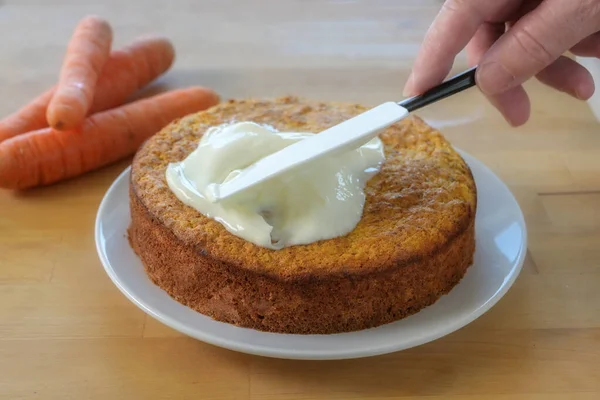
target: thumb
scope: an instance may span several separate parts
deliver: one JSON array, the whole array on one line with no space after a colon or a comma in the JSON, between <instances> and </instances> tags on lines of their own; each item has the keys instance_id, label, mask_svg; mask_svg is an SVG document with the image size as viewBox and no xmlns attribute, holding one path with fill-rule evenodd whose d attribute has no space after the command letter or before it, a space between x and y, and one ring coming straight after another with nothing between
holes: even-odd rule
<instances>
[{"instance_id":1,"label":"thumb","mask_svg":"<svg viewBox=\"0 0 600 400\"><path fill-rule=\"evenodd\" d=\"M496 95L521 84L537 74L557 59L565 52L584 38L597 31L600 26L599 20L600 10L600 1L584 0L547 0L540 3L538 7L518 20L489 50L481 59L476 78L481 91L488 95Z\"/></svg>"}]
</instances>

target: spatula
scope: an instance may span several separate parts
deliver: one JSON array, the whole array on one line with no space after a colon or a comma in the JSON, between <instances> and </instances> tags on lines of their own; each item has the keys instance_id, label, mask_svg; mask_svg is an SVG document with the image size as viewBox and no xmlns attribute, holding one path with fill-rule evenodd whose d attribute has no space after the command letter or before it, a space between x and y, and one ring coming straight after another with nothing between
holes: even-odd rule
<instances>
[{"instance_id":1,"label":"spatula","mask_svg":"<svg viewBox=\"0 0 600 400\"><path fill-rule=\"evenodd\" d=\"M354 117L308 138L295 143L258 161L245 169L233 179L213 188L213 202L217 202L231 197L268 180L275 178L281 174L326 156L354 149L362 145L377 136L380 131L403 119L411 112L476 85L475 78L476 66L453 77L439 85L420 95L408 98L398 103L392 102L386 102Z\"/></svg>"}]
</instances>

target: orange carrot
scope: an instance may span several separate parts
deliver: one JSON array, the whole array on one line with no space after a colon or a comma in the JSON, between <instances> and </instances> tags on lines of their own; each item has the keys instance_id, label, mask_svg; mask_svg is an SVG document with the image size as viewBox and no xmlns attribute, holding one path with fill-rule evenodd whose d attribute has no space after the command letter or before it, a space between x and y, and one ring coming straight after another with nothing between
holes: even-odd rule
<instances>
[{"instance_id":1,"label":"orange carrot","mask_svg":"<svg viewBox=\"0 0 600 400\"><path fill-rule=\"evenodd\" d=\"M23 189L50 184L88 172L117 161L133 154L146 139L157 132L173 120L210 107L219 102L219 96L212 90L200 86L168 92L133 102L123 106L91 116L75 131L60 131L50 128L46 128L17 136L0 143L0 187L14 189Z\"/></svg>"},{"instance_id":2,"label":"orange carrot","mask_svg":"<svg viewBox=\"0 0 600 400\"><path fill-rule=\"evenodd\" d=\"M147 85L171 67L175 57L173 45L168 39L160 37L148 37L138 39L122 49L114 50L102 71L101 75L98 81L92 106L87 114L89 115L122 105L133 93ZM49 103L57 88L54 86L14 113L0 121L0 142L14 136L48 127L46 112Z\"/></svg>"},{"instance_id":3,"label":"orange carrot","mask_svg":"<svg viewBox=\"0 0 600 400\"><path fill-rule=\"evenodd\" d=\"M48 105L54 93L54 88L47 90L30 102L12 114L0 121L0 142L17 135L48 126L47 121L45 116Z\"/></svg>"},{"instance_id":4,"label":"orange carrot","mask_svg":"<svg viewBox=\"0 0 600 400\"><path fill-rule=\"evenodd\" d=\"M48 107L46 116L50 126L60 130L67 130L75 128L82 123L92 104L97 82L104 66L110 55L113 35L111 26L104 20L94 16L82 19L76 27L68 45L60 74L58 85Z\"/></svg>"},{"instance_id":5,"label":"orange carrot","mask_svg":"<svg viewBox=\"0 0 600 400\"><path fill-rule=\"evenodd\" d=\"M110 59L103 70L98 83L98 88L90 114L101 111L121 105L126 101L128 97L151 82L171 67L175 57L175 51L173 45L166 37L145 37L136 40L128 46L120 50L113 51Z\"/></svg>"}]
</instances>

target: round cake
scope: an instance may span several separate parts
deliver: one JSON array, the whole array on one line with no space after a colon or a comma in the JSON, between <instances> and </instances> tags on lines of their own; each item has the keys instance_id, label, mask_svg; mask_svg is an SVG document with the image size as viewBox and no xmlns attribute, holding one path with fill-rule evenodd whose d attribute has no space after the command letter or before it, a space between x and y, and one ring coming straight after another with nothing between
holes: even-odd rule
<instances>
[{"instance_id":1,"label":"round cake","mask_svg":"<svg viewBox=\"0 0 600 400\"><path fill-rule=\"evenodd\" d=\"M130 188L131 223L128 238L152 281L177 301L215 320L263 331L298 334L329 334L366 329L402 319L434 303L458 283L472 263L475 245L476 187L469 167L441 134L414 115L386 129L380 134L386 157L379 173L369 180L365 189L366 199L361 220L346 236L275 250L261 247L233 235L218 222L183 204L172 192L166 182L165 173L168 163L181 161L195 149L203 133L210 127L233 121L251 121L272 126L280 131L319 132L369 109L363 105L313 101L291 97L270 100L232 100L173 122L152 137L139 149L132 164Z\"/></svg>"}]
</instances>

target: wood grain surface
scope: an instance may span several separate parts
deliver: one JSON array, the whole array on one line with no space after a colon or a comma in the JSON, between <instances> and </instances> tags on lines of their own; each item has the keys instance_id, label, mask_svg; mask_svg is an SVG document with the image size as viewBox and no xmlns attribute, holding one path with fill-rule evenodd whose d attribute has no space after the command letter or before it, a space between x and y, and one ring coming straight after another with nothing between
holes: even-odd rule
<instances>
[{"instance_id":1,"label":"wood grain surface","mask_svg":"<svg viewBox=\"0 0 600 400\"><path fill-rule=\"evenodd\" d=\"M317 362L275 360L235 353L187 338L148 317L121 294L104 273L94 247L93 226L98 204L111 182L129 164L127 160L67 182L20 194L0 190L0 399L357 399L590 400L600 398L600 126L586 104L532 82L526 84L533 102L532 119L524 128L511 129L474 89L419 113L458 146L482 160L509 185L526 215L530 245L525 267L514 287L493 309L464 329L431 343L398 353L360 360ZM433 0L323 1L310 0L198 1L47 1L7 0L0 3L0 116L8 114L56 81L66 43L78 19L91 12L108 18L115 30L116 47L143 33L167 34L176 44L177 60L173 69L148 91L198 84L214 87L224 98L293 94L329 100L348 100L370 104L401 99L402 87L423 35L442 2ZM466 68L462 54L454 71Z\"/></svg>"}]
</instances>

